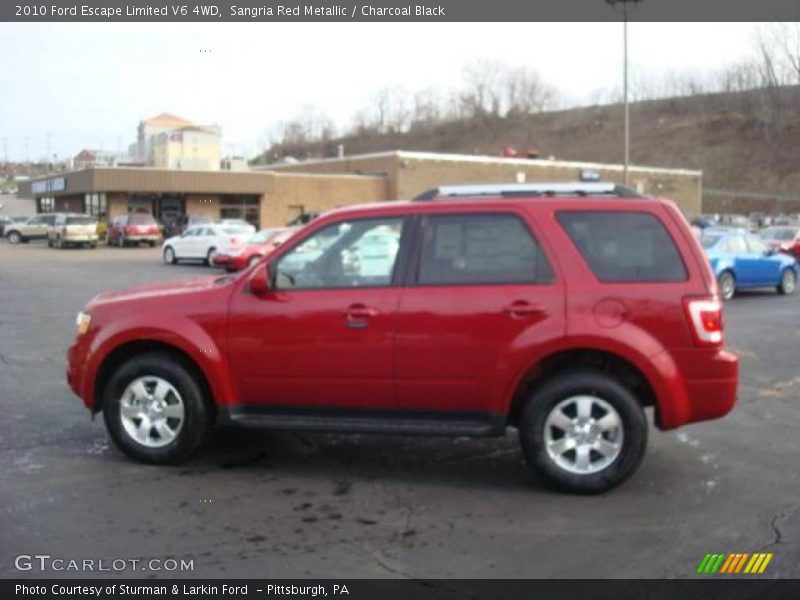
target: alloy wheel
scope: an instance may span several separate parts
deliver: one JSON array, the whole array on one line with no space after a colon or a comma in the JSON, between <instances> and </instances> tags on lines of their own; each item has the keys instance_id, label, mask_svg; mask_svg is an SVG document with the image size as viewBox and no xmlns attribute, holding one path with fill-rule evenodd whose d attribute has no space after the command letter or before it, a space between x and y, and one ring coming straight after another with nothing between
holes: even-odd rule
<instances>
[{"instance_id":1,"label":"alloy wheel","mask_svg":"<svg viewBox=\"0 0 800 600\"><path fill-rule=\"evenodd\" d=\"M544 441L548 456L558 467L570 473L584 475L596 473L606 468L618 458L622 449L624 438L624 425L618 412L611 404L601 398L589 395L581 395L567 398L556 404L547 416L544 426Z\"/></svg>"},{"instance_id":2,"label":"alloy wheel","mask_svg":"<svg viewBox=\"0 0 800 600\"><path fill-rule=\"evenodd\" d=\"M180 432L185 422L185 408L181 396L172 384L158 376L143 376L135 379L125 388L120 404L120 417L124 430L132 440L148 448L159 448L167 445L174 441Z\"/></svg>"}]
</instances>

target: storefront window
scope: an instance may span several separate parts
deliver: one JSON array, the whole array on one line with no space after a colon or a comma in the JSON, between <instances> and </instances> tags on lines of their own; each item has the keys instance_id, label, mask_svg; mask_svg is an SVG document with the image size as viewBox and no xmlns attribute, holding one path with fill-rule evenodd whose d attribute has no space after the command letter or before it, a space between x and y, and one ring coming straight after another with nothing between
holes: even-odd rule
<instances>
[{"instance_id":1,"label":"storefront window","mask_svg":"<svg viewBox=\"0 0 800 600\"><path fill-rule=\"evenodd\" d=\"M95 217L99 220L105 219L107 214L106 207L106 197L105 193L85 194L85 212Z\"/></svg>"},{"instance_id":2,"label":"storefront window","mask_svg":"<svg viewBox=\"0 0 800 600\"><path fill-rule=\"evenodd\" d=\"M259 211L260 201L258 196L248 195L226 195L221 198L220 205L220 219L243 219L258 228L260 219Z\"/></svg>"}]
</instances>

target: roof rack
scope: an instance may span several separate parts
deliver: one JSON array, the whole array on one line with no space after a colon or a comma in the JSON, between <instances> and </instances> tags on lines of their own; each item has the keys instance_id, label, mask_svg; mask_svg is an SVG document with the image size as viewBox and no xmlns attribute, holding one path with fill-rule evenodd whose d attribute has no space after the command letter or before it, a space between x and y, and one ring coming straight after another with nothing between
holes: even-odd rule
<instances>
[{"instance_id":1,"label":"roof rack","mask_svg":"<svg viewBox=\"0 0 800 600\"><path fill-rule=\"evenodd\" d=\"M609 182L559 182L557 183L538 183L463 185L442 186L428 190L415 197L413 201L424 201L453 198L498 197L576 197L603 196L633 198L644 198L645 196L628 187Z\"/></svg>"}]
</instances>

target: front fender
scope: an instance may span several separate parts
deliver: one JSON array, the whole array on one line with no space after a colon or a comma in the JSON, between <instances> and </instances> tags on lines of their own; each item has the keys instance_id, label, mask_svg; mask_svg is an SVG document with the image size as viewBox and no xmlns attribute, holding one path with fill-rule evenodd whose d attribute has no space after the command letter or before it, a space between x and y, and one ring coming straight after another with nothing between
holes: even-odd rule
<instances>
[{"instance_id":1,"label":"front fender","mask_svg":"<svg viewBox=\"0 0 800 600\"><path fill-rule=\"evenodd\" d=\"M196 322L182 315L169 314L159 316L143 322L141 315L117 319L98 330L91 342L88 350L81 396L87 406L97 406L95 395L97 378L106 359L117 349L134 342L157 342L178 349L190 358L204 374L216 405L235 403L235 393L231 385L223 348L219 346L211 335Z\"/></svg>"}]
</instances>

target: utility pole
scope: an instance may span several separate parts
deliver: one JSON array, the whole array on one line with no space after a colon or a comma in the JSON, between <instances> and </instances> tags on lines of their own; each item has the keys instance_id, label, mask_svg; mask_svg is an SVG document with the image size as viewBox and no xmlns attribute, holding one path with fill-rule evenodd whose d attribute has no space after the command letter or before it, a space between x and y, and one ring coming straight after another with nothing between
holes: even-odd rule
<instances>
[{"instance_id":1,"label":"utility pole","mask_svg":"<svg viewBox=\"0 0 800 600\"><path fill-rule=\"evenodd\" d=\"M624 118L624 182L627 186L629 182L630 146L630 126L629 109L628 86L628 14L627 7L628 3L637 4L643 0L604 0L615 9L616 4L622 4L623 10L623 74Z\"/></svg>"}]
</instances>

